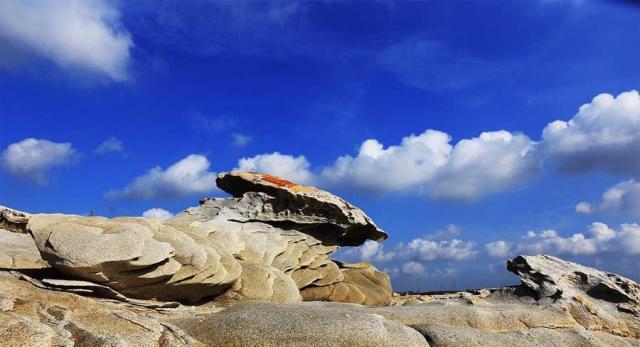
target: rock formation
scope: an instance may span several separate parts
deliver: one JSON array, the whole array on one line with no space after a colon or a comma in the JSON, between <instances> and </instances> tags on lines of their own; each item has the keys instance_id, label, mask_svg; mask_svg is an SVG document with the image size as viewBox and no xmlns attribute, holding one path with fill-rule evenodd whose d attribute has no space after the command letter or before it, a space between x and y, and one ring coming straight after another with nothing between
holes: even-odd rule
<instances>
[{"instance_id":1,"label":"rock formation","mask_svg":"<svg viewBox=\"0 0 640 347\"><path fill-rule=\"evenodd\" d=\"M198 207L190 208L171 219L162 222L133 217L108 218L55 214L38 214L30 215L5 208L1 213L2 226L15 232L29 232L44 260L54 268L68 276L106 286L128 297L142 299L174 300L189 303L197 303L214 299L219 301L260 300L287 302L306 300L325 300L357 303L374 306L387 304L391 298L391 286L388 276L367 263L347 264L331 260L329 255L342 245L360 245L367 239L382 240L388 237L362 211L330 193L308 186L303 186L272 176L253 173L231 173L218 175L217 184L232 194L233 198L204 198ZM7 261L25 257L11 253Z\"/></svg>"},{"instance_id":2,"label":"rock formation","mask_svg":"<svg viewBox=\"0 0 640 347\"><path fill-rule=\"evenodd\" d=\"M36 273L0 272L0 341L9 346L133 345L170 346L414 346L640 346L640 317L637 304L630 304L629 310L616 309L617 302L602 298L595 298L577 288L572 297L542 297L526 285L446 294L403 295L395 294L393 306L373 307L333 302L245 302L226 309L211 305L185 306L179 304L117 298L108 293L81 291L83 284L65 280L37 279L30 276L51 276L51 268ZM567 273L578 271L600 276L604 273L567 262ZM533 282L540 284L550 275L542 267L538 274L531 277L522 271L522 279L525 283L531 278L541 278ZM530 263L554 263L557 259L543 256L528 257Z\"/></svg>"},{"instance_id":3,"label":"rock formation","mask_svg":"<svg viewBox=\"0 0 640 347\"><path fill-rule=\"evenodd\" d=\"M139 345L144 346L461 346L640 346L640 286L632 280L545 255L515 257L506 267L521 278L521 285L464 292L413 295L393 294L388 276L367 263L349 264L330 259L330 254L343 245L358 245L367 240L384 240L387 236L361 210L326 192L296 184L271 176L252 173L221 174L216 183L234 197L203 199L200 204L162 222L131 217L107 218L57 214L28 214L0 206L0 340L3 346Z\"/></svg>"}]
</instances>

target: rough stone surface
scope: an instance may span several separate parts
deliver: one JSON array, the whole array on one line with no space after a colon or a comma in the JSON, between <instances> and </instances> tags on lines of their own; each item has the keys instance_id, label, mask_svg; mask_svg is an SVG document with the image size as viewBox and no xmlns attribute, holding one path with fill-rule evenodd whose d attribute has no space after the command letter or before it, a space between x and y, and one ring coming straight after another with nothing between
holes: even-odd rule
<instances>
[{"instance_id":1,"label":"rough stone surface","mask_svg":"<svg viewBox=\"0 0 640 347\"><path fill-rule=\"evenodd\" d=\"M45 261L70 278L88 281L110 288L125 296L140 299L155 299L195 303L205 302L215 298L220 301L265 300L283 302L318 300L354 302L372 306L388 304L393 290L387 276L368 264L358 270L340 264L330 259L330 255L341 245L359 244L368 239L382 239L387 237L362 211L333 195L315 188L302 186L268 175L234 173L220 176L217 183L238 197L203 199L199 206L191 208L168 220L158 221L135 217L104 218L57 214L28 214L6 208L0 209L1 224L16 233L27 233L33 236L37 249ZM7 246L3 262L15 267L15 259L24 259Z\"/></svg>"},{"instance_id":2,"label":"rough stone surface","mask_svg":"<svg viewBox=\"0 0 640 347\"><path fill-rule=\"evenodd\" d=\"M347 264L329 258L339 246L359 244L368 239L382 239L387 236L361 211L329 193L262 174L234 173L219 175L218 184L235 196L230 198L203 199L199 205L163 222L130 217L108 218L55 214L27 214L0 206L0 339L2 346L71 346L75 345L102 346L310 346L520 346L543 345L570 346L640 346L640 286L632 280L546 255L520 256L508 262L507 267L521 278L521 285L464 292L401 295L392 292L389 277L368 263Z\"/></svg>"},{"instance_id":3,"label":"rough stone surface","mask_svg":"<svg viewBox=\"0 0 640 347\"><path fill-rule=\"evenodd\" d=\"M198 341L211 346L342 346L428 346L426 340L418 331L403 325L389 321L376 314L359 312L347 304L329 305L322 303L277 304L263 302L238 305L216 315L197 320L191 319L179 319L170 321L185 331Z\"/></svg>"},{"instance_id":4,"label":"rough stone surface","mask_svg":"<svg viewBox=\"0 0 640 347\"><path fill-rule=\"evenodd\" d=\"M22 281L8 272L0 271L0 340L3 346L160 346L195 346L200 344L190 337L179 328L161 319L166 313L124 303L85 297L74 294L37 288L27 281ZM177 310L171 314L177 317L186 314L189 310Z\"/></svg>"},{"instance_id":5,"label":"rough stone surface","mask_svg":"<svg viewBox=\"0 0 640 347\"><path fill-rule=\"evenodd\" d=\"M30 235L11 232L0 228L0 269L33 269L48 268L49 264L41 258L40 254Z\"/></svg>"},{"instance_id":6,"label":"rough stone surface","mask_svg":"<svg viewBox=\"0 0 640 347\"><path fill-rule=\"evenodd\" d=\"M2 206L0 206L0 229L6 230L10 232L19 233L27 233L25 226L28 221L29 215L25 213Z\"/></svg>"},{"instance_id":7,"label":"rough stone surface","mask_svg":"<svg viewBox=\"0 0 640 347\"><path fill-rule=\"evenodd\" d=\"M336 239L341 245L358 246L368 239L379 241L385 240L388 236L385 232L378 228L375 224L363 211L334 195L311 186L304 186L280 178L265 174L246 172L233 172L219 174L216 182L219 187L235 197L241 197L248 192L262 192L274 198L264 201L263 212L253 218L261 221L274 222L297 223L301 229L312 229L319 238Z\"/></svg>"},{"instance_id":8,"label":"rough stone surface","mask_svg":"<svg viewBox=\"0 0 640 347\"><path fill-rule=\"evenodd\" d=\"M630 279L614 274L601 271L547 255L537 256L518 256L507 264L508 270L518 275L524 285L536 292L540 297L563 298L572 298L585 294L592 298L605 300L609 302L624 303L635 305L640 304L640 285Z\"/></svg>"},{"instance_id":9,"label":"rough stone surface","mask_svg":"<svg viewBox=\"0 0 640 347\"><path fill-rule=\"evenodd\" d=\"M394 306L374 307L334 302L298 302L282 303L246 301L226 309L209 304L193 306L112 297L107 293L106 298L94 297L101 293L93 287L101 287L87 282L48 278L55 275L55 269L29 270L33 277L18 273L0 272L0 341L9 346L35 345L43 346L99 345L182 346L310 346L529 346L533 345L574 346L640 346L640 318L632 313L615 310L615 303L600 299L587 298L587 293L580 294L584 299L538 297L535 292L524 286L517 286L467 292L394 296ZM366 269L355 264L352 269ZM74 293L65 292L70 288L75 289Z\"/></svg>"}]
</instances>

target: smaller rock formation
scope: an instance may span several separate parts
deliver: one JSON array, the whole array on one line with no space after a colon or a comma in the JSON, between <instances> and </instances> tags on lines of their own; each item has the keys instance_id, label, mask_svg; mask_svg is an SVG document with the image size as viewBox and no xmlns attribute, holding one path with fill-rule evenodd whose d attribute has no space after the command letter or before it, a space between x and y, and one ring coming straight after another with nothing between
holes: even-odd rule
<instances>
[{"instance_id":1,"label":"smaller rock formation","mask_svg":"<svg viewBox=\"0 0 640 347\"><path fill-rule=\"evenodd\" d=\"M538 294L539 298L547 297L554 298L573 298L583 295L593 298L615 303L626 303L630 305L640 305L640 286L635 282L627 278L614 274L601 271L547 255L537 256L518 256L507 263L507 269L519 276L523 284Z\"/></svg>"}]
</instances>

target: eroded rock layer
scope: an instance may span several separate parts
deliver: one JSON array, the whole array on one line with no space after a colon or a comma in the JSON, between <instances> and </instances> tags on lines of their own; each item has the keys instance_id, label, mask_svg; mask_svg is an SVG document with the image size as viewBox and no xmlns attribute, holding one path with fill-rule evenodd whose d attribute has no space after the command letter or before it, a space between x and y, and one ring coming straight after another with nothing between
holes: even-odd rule
<instances>
[{"instance_id":1,"label":"eroded rock layer","mask_svg":"<svg viewBox=\"0 0 640 347\"><path fill-rule=\"evenodd\" d=\"M375 306L387 304L391 298L391 286L388 276L367 264L352 266L333 261L330 256L339 246L360 244L368 239L382 240L387 236L361 210L330 194L312 187L301 186L272 176L248 173L233 173L219 175L218 184L236 196L231 198L210 198L163 222L136 217L107 218L57 214L27 214L7 209L0 211L0 225L13 231L12 237L18 233L30 233L44 261L71 278L84 280L108 287L128 297L143 299L173 300L191 303L198 303L215 299L219 301L261 300L284 302L307 300L345 301ZM28 255L6 254L6 264L19 264L12 261ZM6 265L13 269L18 265Z\"/></svg>"}]
</instances>

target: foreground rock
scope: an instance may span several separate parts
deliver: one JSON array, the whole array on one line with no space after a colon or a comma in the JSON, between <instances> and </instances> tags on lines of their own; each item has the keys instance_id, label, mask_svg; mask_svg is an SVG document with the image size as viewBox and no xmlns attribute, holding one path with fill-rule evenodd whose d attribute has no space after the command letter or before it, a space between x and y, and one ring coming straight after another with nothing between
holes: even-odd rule
<instances>
[{"instance_id":1,"label":"foreground rock","mask_svg":"<svg viewBox=\"0 0 640 347\"><path fill-rule=\"evenodd\" d=\"M361 210L331 194L312 187L298 185L273 176L251 173L220 174L217 181L219 186L233 194L234 198L215 198L202 200L199 206L187 210L173 218L162 222L131 217L108 218L57 214L27 214L5 208L0 211L0 225L12 232L31 234L44 261L70 278L88 281L110 288L128 297L140 299L155 299L199 303L214 299L219 302L233 302L245 300L263 300L281 302L295 302L303 300L323 300L356 303L373 306L389 304L392 291L388 276L367 263L347 264L331 260L329 255L343 245L358 245L369 239L382 240L388 237ZM29 257L6 252L5 267L16 269L18 265L14 260ZM34 264L21 267L38 268Z\"/></svg>"},{"instance_id":2,"label":"foreground rock","mask_svg":"<svg viewBox=\"0 0 640 347\"><path fill-rule=\"evenodd\" d=\"M30 235L11 232L0 228L0 269L37 269L50 267L48 263L42 259L39 252Z\"/></svg>"},{"instance_id":3,"label":"foreground rock","mask_svg":"<svg viewBox=\"0 0 640 347\"><path fill-rule=\"evenodd\" d=\"M395 306L373 307L333 302L297 302L293 303L245 302L226 309L207 304L198 306L166 305L156 301L129 301L82 296L68 292L62 287L52 290L37 286L38 283L58 283L42 277L55 276L55 269L31 270L27 275L0 271L0 339L6 345L69 346L73 345L200 346L502 346L640 346L640 316L629 311L609 310L617 303L591 297L585 292L574 292L588 299L590 304L570 298L541 297L525 285L468 292L433 295L395 296ZM583 272L587 269L596 276L602 274L597 270L581 267L576 264L575 271ZM541 263L548 257L528 257ZM547 276L543 271L538 278Z\"/></svg>"},{"instance_id":4,"label":"foreground rock","mask_svg":"<svg viewBox=\"0 0 640 347\"><path fill-rule=\"evenodd\" d=\"M74 345L145 346L310 346L520 346L543 345L580 346L640 346L640 286L632 280L546 255L520 256L508 262L507 268L520 277L522 283L516 286L455 293L412 295L393 294L389 277L368 263L347 264L329 258L340 245L358 245L368 239L381 240L387 237L361 210L326 192L292 183L272 176L250 173L220 174L217 183L235 197L208 199L166 221L127 217L109 219L58 214L27 214L0 206L0 339L2 345L70 346Z\"/></svg>"}]
</instances>

